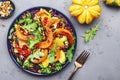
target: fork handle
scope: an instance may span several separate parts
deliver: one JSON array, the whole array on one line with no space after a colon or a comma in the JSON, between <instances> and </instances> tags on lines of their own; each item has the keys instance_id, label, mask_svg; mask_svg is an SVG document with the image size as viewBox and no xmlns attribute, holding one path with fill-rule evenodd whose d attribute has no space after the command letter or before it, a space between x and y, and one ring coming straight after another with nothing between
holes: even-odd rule
<instances>
[{"instance_id":1,"label":"fork handle","mask_svg":"<svg viewBox=\"0 0 120 80\"><path fill-rule=\"evenodd\" d=\"M74 71L72 72L68 79L68 80L72 80L73 75L75 74L78 69L78 67L75 67Z\"/></svg>"}]
</instances>

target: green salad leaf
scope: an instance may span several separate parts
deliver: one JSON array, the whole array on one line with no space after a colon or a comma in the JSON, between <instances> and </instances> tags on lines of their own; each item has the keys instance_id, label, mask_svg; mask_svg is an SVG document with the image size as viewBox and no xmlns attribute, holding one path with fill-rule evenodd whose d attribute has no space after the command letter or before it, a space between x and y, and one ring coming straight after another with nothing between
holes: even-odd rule
<instances>
[{"instance_id":1,"label":"green salad leaf","mask_svg":"<svg viewBox=\"0 0 120 80\"><path fill-rule=\"evenodd\" d=\"M19 60L18 56L16 59L19 64L21 65L23 63Z\"/></svg>"},{"instance_id":2,"label":"green salad leaf","mask_svg":"<svg viewBox=\"0 0 120 80\"><path fill-rule=\"evenodd\" d=\"M27 42L28 46L30 49L34 47L34 45L42 40L42 35L39 34L41 33L37 30L34 31L30 33L34 35L34 39L28 39Z\"/></svg>"},{"instance_id":3,"label":"green salad leaf","mask_svg":"<svg viewBox=\"0 0 120 80\"><path fill-rule=\"evenodd\" d=\"M54 61L56 50L57 45L55 44L54 43L53 47L49 53L48 58L48 59L50 62L51 63L55 62Z\"/></svg>"},{"instance_id":4,"label":"green salad leaf","mask_svg":"<svg viewBox=\"0 0 120 80\"><path fill-rule=\"evenodd\" d=\"M31 18L32 17L30 13L29 12L26 14L26 18Z\"/></svg>"},{"instance_id":5,"label":"green salad leaf","mask_svg":"<svg viewBox=\"0 0 120 80\"><path fill-rule=\"evenodd\" d=\"M40 64L38 64L40 68L44 68L41 62Z\"/></svg>"},{"instance_id":6,"label":"green salad leaf","mask_svg":"<svg viewBox=\"0 0 120 80\"><path fill-rule=\"evenodd\" d=\"M57 62L56 64L55 62L55 65L54 70L59 71L62 69L62 64Z\"/></svg>"},{"instance_id":7,"label":"green salad leaf","mask_svg":"<svg viewBox=\"0 0 120 80\"><path fill-rule=\"evenodd\" d=\"M21 24L25 22L25 19L20 19L20 20L16 22L20 24Z\"/></svg>"},{"instance_id":8,"label":"green salad leaf","mask_svg":"<svg viewBox=\"0 0 120 80\"><path fill-rule=\"evenodd\" d=\"M89 39L94 39L94 38L96 34L99 29L99 26L101 22L100 22L94 27L93 27L85 32L87 33L82 36L83 37L85 42L87 43L91 40Z\"/></svg>"},{"instance_id":9,"label":"green salad leaf","mask_svg":"<svg viewBox=\"0 0 120 80\"><path fill-rule=\"evenodd\" d=\"M51 73L50 67L46 67L48 68L42 68L41 71L42 73L49 74Z\"/></svg>"},{"instance_id":10,"label":"green salad leaf","mask_svg":"<svg viewBox=\"0 0 120 80\"><path fill-rule=\"evenodd\" d=\"M42 64L40 62L39 66L41 70L42 73L46 74L50 74L51 72L50 68L52 67L50 66L49 66L45 68L44 68Z\"/></svg>"},{"instance_id":11,"label":"green salad leaf","mask_svg":"<svg viewBox=\"0 0 120 80\"><path fill-rule=\"evenodd\" d=\"M32 54L28 56L26 60L25 60L23 64L23 68L30 68L30 63L31 65L30 59L34 56Z\"/></svg>"},{"instance_id":12,"label":"green salad leaf","mask_svg":"<svg viewBox=\"0 0 120 80\"><path fill-rule=\"evenodd\" d=\"M25 17L25 18L20 19L18 22L20 24L25 23L27 26L27 24L31 24L32 23L32 19L30 18L32 18L30 13L27 13Z\"/></svg>"},{"instance_id":13,"label":"green salad leaf","mask_svg":"<svg viewBox=\"0 0 120 80\"><path fill-rule=\"evenodd\" d=\"M72 61L73 55L74 45L76 44L73 44L67 51L67 57L70 63Z\"/></svg>"},{"instance_id":14,"label":"green salad leaf","mask_svg":"<svg viewBox=\"0 0 120 80\"><path fill-rule=\"evenodd\" d=\"M11 39L12 37L12 33L14 32L14 28L15 27L11 28L8 39Z\"/></svg>"},{"instance_id":15,"label":"green salad leaf","mask_svg":"<svg viewBox=\"0 0 120 80\"><path fill-rule=\"evenodd\" d=\"M32 31L36 30L37 26L37 24L35 22L27 25L22 26L22 28L28 30L29 32Z\"/></svg>"}]
</instances>

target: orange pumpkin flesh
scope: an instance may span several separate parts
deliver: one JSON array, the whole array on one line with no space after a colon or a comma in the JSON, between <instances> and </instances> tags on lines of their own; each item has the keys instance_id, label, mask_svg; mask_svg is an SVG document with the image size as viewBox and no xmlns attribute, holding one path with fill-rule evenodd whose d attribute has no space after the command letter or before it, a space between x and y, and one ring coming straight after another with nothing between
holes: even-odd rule
<instances>
[{"instance_id":1,"label":"orange pumpkin flesh","mask_svg":"<svg viewBox=\"0 0 120 80\"><path fill-rule=\"evenodd\" d=\"M16 32L15 32L18 39L22 40L23 41L27 41L27 36L23 35L20 31L20 25L16 25L15 28L16 28Z\"/></svg>"},{"instance_id":2,"label":"orange pumpkin flesh","mask_svg":"<svg viewBox=\"0 0 120 80\"><path fill-rule=\"evenodd\" d=\"M60 48L58 46L56 49L56 56L54 60L54 62L57 62L59 60L60 56Z\"/></svg>"},{"instance_id":3,"label":"orange pumpkin flesh","mask_svg":"<svg viewBox=\"0 0 120 80\"><path fill-rule=\"evenodd\" d=\"M73 43L73 39L72 35L68 30L64 29L57 29L54 33L54 37L58 35L59 34L61 34L67 36L69 43L71 46Z\"/></svg>"},{"instance_id":4,"label":"orange pumpkin flesh","mask_svg":"<svg viewBox=\"0 0 120 80\"><path fill-rule=\"evenodd\" d=\"M34 36L32 35L24 35L22 34L20 29L20 25L16 25L15 27L16 29L15 33L18 39L23 41L27 41L28 37L31 39L34 39Z\"/></svg>"},{"instance_id":5,"label":"orange pumpkin flesh","mask_svg":"<svg viewBox=\"0 0 120 80\"><path fill-rule=\"evenodd\" d=\"M40 42L37 44L39 48L47 48L52 44L53 40L53 35L52 31L49 27L45 27L46 32L47 40L43 41L44 42Z\"/></svg>"}]
</instances>

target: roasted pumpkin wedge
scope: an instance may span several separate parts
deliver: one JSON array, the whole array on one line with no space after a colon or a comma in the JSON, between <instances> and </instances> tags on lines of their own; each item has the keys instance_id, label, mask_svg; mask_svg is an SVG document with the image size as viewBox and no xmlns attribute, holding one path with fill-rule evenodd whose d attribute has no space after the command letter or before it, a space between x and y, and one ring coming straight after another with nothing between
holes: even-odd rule
<instances>
[{"instance_id":1,"label":"roasted pumpkin wedge","mask_svg":"<svg viewBox=\"0 0 120 80\"><path fill-rule=\"evenodd\" d=\"M72 35L68 30L64 29L60 28L62 29L57 29L54 33L53 35L56 36L59 34L67 36L69 43L71 46L73 43L73 39Z\"/></svg>"},{"instance_id":2,"label":"roasted pumpkin wedge","mask_svg":"<svg viewBox=\"0 0 120 80\"><path fill-rule=\"evenodd\" d=\"M20 29L20 25L15 25L15 27L16 31L15 31L17 38L23 41L27 41L28 38L33 39L34 37L35 36L28 35L24 35L22 34Z\"/></svg>"},{"instance_id":3,"label":"roasted pumpkin wedge","mask_svg":"<svg viewBox=\"0 0 120 80\"><path fill-rule=\"evenodd\" d=\"M51 47L51 45L53 41L53 35L52 31L49 27L45 27L47 39L45 41L37 43L38 48L48 48L50 45Z\"/></svg>"},{"instance_id":4,"label":"roasted pumpkin wedge","mask_svg":"<svg viewBox=\"0 0 120 80\"><path fill-rule=\"evenodd\" d=\"M56 50L56 59L55 57L54 62L57 62L59 60L60 56L60 50L61 52L60 47L57 47Z\"/></svg>"}]
</instances>

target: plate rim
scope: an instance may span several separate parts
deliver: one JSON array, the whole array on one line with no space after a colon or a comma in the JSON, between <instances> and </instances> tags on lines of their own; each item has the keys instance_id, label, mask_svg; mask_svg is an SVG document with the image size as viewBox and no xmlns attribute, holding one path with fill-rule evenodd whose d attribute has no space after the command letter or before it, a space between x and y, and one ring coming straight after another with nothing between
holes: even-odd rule
<instances>
[{"instance_id":1,"label":"plate rim","mask_svg":"<svg viewBox=\"0 0 120 80\"><path fill-rule=\"evenodd\" d=\"M40 8L47 9L51 9L62 15L68 22L69 23L71 28L72 28L73 32L73 34L75 37L75 45L74 46L75 50L74 48L73 53L72 62L75 54L75 53L77 45L77 36L76 31L72 23L68 17L60 11L56 9L51 7L41 6L35 6L37 7L32 7L27 9L23 11L19 14L18 15L18 16L14 18L14 19L11 23L11 24L7 33L7 46L8 52L12 60L17 66L19 68L25 72L33 75L40 76L45 76L52 75L59 72L63 71L64 67L65 69L69 63L72 63L67 60L65 64L64 64L62 69L59 71L55 71L49 74L36 73L25 69L20 65L19 64L14 57L12 53L9 52L10 47L11 49L10 43L8 38L9 34L9 33L15 22L17 18L18 18L24 13L27 11L28 11L39 8L40 10Z\"/></svg>"}]
</instances>

